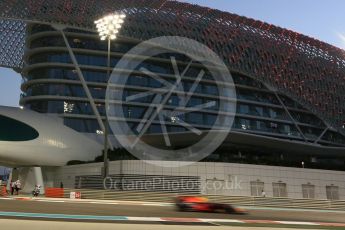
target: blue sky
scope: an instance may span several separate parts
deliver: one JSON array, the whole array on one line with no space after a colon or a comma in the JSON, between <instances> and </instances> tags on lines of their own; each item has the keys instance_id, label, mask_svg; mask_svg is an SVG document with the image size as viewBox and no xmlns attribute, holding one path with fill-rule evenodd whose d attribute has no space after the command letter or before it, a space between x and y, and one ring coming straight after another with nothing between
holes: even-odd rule
<instances>
[{"instance_id":1,"label":"blue sky","mask_svg":"<svg viewBox=\"0 0 345 230\"><path fill-rule=\"evenodd\" d=\"M318 39L339 47L345 49L345 0L186 0L183 2L188 2L222 10L248 17L261 20L281 27L290 29ZM19 75L8 69L0 68L0 105L18 106L21 79Z\"/></svg>"}]
</instances>

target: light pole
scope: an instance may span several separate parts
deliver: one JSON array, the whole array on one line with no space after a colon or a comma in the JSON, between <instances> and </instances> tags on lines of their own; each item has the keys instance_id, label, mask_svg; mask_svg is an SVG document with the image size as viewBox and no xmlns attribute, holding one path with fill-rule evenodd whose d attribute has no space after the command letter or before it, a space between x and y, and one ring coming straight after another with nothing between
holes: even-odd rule
<instances>
[{"instance_id":1,"label":"light pole","mask_svg":"<svg viewBox=\"0 0 345 230\"><path fill-rule=\"evenodd\" d=\"M125 19L126 15L122 13L115 13L105 16L100 19L95 21L96 27L99 34L100 38L101 41L107 40L108 42L107 65L107 76L109 80L110 78L110 60L111 44L111 40L115 40L117 36L117 34L122 26L124 22L124 17ZM105 178L107 177L109 172L108 157L108 124L109 124L107 116L105 114L104 127L104 160L103 177ZM104 108L106 104L105 102L104 106Z\"/></svg>"}]
</instances>

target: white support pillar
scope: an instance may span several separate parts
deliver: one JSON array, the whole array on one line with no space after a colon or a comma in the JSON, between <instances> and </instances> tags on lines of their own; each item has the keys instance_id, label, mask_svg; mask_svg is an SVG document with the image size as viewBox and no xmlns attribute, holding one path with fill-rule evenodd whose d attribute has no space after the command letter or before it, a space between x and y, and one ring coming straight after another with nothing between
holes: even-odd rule
<instances>
[{"instance_id":1,"label":"white support pillar","mask_svg":"<svg viewBox=\"0 0 345 230\"><path fill-rule=\"evenodd\" d=\"M41 167L33 167L35 180L36 184L39 184L41 187L40 194L45 194L45 190L43 177Z\"/></svg>"},{"instance_id":2,"label":"white support pillar","mask_svg":"<svg viewBox=\"0 0 345 230\"><path fill-rule=\"evenodd\" d=\"M9 186L11 186L12 176L13 168L12 168L10 173L9 176L6 187L7 191L10 191L11 187Z\"/></svg>"}]
</instances>

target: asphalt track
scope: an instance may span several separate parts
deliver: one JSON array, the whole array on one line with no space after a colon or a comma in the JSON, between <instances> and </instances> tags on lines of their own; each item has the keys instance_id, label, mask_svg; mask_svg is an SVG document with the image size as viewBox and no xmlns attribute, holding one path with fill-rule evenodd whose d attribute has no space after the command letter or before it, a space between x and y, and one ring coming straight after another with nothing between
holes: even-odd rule
<instances>
[{"instance_id":1,"label":"asphalt track","mask_svg":"<svg viewBox=\"0 0 345 230\"><path fill-rule=\"evenodd\" d=\"M137 204L132 202L111 204L97 203L55 202L41 202L29 200L0 200L0 212L14 212L37 213L62 214L71 215L83 215L106 216L122 216L145 217L187 218L199 218L222 219L253 220L293 221L310 222L326 222L345 223L345 212L309 211L281 210L249 210L249 214L245 215L234 215L219 213L184 212L177 212L174 206L166 205L147 205Z\"/></svg>"},{"instance_id":2,"label":"asphalt track","mask_svg":"<svg viewBox=\"0 0 345 230\"><path fill-rule=\"evenodd\" d=\"M49 221L43 221L21 220L1 220L1 227L4 227L4 229L33 229L38 230L42 229L47 230L47 229L52 230L90 230L98 229L99 230L112 230L116 229L125 230L162 230L160 229L169 230L245 230L249 229L245 227L227 226L186 226L166 225L138 224L129 224L107 223L85 223L71 222ZM266 229L275 230L292 230L289 228L283 228L251 227L250 230L268 230Z\"/></svg>"}]
</instances>

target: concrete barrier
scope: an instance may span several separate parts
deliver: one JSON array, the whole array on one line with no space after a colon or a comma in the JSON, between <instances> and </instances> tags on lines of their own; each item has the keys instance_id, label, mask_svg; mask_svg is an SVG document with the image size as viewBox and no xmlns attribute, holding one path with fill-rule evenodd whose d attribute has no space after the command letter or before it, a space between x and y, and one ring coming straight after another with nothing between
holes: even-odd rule
<instances>
[{"instance_id":1,"label":"concrete barrier","mask_svg":"<svg viewBox=\"0 0 345 230\"><path fill-rule=\"evenodd\" d=\"M0 195L1 197L5 197L9 194L7 194L6 186L0 186Z\"/></svg>"},{"instance_id":2,"label":"concrete barrier","mask_svg":"<svg viewBox=\"0 0 345 230\"><path fill-rule=\"evenodd\" d=\"M64 189L62 188L45 188L45 197L54 198L64 198Z\"/></svg>"}]
</instances>

